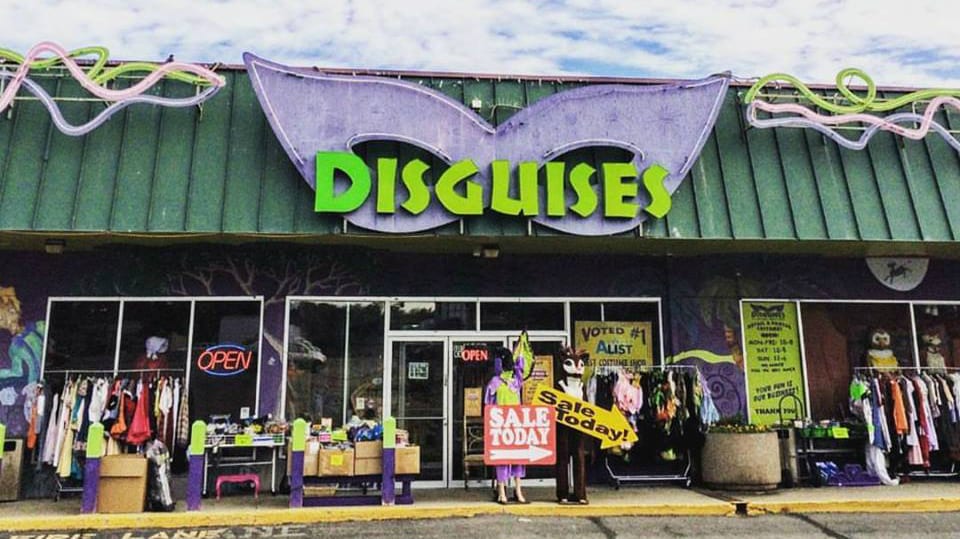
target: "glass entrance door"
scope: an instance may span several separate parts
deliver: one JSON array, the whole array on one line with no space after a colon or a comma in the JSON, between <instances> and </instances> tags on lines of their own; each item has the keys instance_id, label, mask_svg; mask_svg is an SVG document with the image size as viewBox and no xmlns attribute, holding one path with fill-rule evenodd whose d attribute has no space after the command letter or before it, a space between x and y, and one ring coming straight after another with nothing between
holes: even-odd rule
<instances>
[{"instance_id":1,"label":"glass entrance door","mask_svg":"<svg viewBox=\"0 0 960 539\"><path fill-rule=\"evenodd\" d=\"M466 468L470 482L489 480L492 470L487 470L479 463L470 464L471 455L482 455L482 402L484 389L494 370L491 349L497 346L514 347L517 332L509 335L478 335L474 338L462 336L416 336L390 339L388 346L391 354L390 391L391 414L397 419L397 428L407 430L411 441L421 447L421 486L461 486ZM537 383L554 383L552 357L566 342L566 337L530 335L535 361L532 375L525 385L523 403L529 403ZM529 467L526 476L531 479L552 479L554 467Z\"/></svg>"},{"instance_id":2,"label":"glass entrance door","mask_svg":"<svg viewBox=\"0 0 960 539\"><path fill-rule=\"evenodd\" d=\"M452 406L451 453L451 482L465 481L464 470L468 467L469 479L482 481L485 477L483 466L475 462L477 458L473 455L483 455L482 433L483 429L482 417L484 389L493 373L493 360L489 352L492 348L505 345L505 339L464 339L451 339Z\"/></svg>"},{"instance_id":3,"label":"glass entrance door","mask_svg":"<svg viewBox=\"0 0 960 539\"><path fill-rule=\"evenodd\" d=\"M445 456L448 452L445 432L448 425L446 416L447 404L447 341L443 339L418 341L402 340L392 341L391 411L397 422L397 428L407 430L411 441L419 445L421 453L421 468L420 479L431 482L440 481L445 486L448 475Z\"/></svg>"}]
</instances>

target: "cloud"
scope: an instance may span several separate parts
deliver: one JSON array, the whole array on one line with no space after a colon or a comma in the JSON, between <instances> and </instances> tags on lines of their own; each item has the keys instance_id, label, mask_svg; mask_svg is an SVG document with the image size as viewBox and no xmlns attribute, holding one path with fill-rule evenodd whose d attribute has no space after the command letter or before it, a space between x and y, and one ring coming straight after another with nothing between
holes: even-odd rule
<instances>
[{"instance_id":1,"label":"cloud","mask_svg":"<svg viewBox=\"0 0 960 539\"><path fill-rule=\"evenodd\" d=\"M812 82L831 83L837 71L848 66L862 67L881 85L960 87L960 35L954 28L957 11L952 2L933 0L894 1L890 0L809 1L779 0L645 0L637 3L618 0L546 0L525 2L480 0L438 1L434 0L319 2L295 0L169 0L161 3L109 0L54 0L27 2L6 1L4 46L23 52L40 40L54 40L69 48L101 43L111 49L116 59L162 60L172 53L181 61L240 63L242 51L251 51L273 60L300 65L546 75L576 74L671 78L698 78L727 69L744 79L783 71Z\"/></svg>"}]
</instances>

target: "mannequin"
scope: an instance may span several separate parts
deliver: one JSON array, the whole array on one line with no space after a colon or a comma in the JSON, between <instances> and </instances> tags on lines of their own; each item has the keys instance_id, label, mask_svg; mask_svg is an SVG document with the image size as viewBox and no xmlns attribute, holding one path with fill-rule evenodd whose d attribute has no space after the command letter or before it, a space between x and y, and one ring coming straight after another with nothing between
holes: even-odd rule
<instances>
[{"instance_id":1,"label":"mannequin","mask_svg":"<svg viewBox=\"0 0 960 539\"><path fill-rule=\"evenodd\" d=\"M157 370L164 370L168 368L168 362L166 354L169 343L168 339L156 336L151 336L146 339L145 344L145 354L137 358L136 369L141 370L145 372ZM152 380L155 376L152 372L144 375L144 380Z\"/></svg>"},{"instance_id":2,"label":"mannequin","mask_svg":"<svg viewBox=\"0 0 960 539\"><path fill-rule=\"evenodd\" d=\"M514 353L503 347L491 348L491 355L494 359L494 375L488 383L485 390L484 401L486 405L510 405L521 404L521 394L524 380L530 376L533 366L533 355L526 332L523 332L518 340ZM522 504L530 503L524 498L520 481L525 475L525 465L496 465L497 503L507 504L506 485L513 478L516 500Z\"/></svg>"},{"instance_id":3,"label":"mannequin","mask_svg":"<svg viewBox=\"0 0 960 539\"><path fill-rule=\"evenodd\" d=\"M556 488L558 502L562 504L569 503L587 504L586 487L586 440L583 434L567 426L558 424L557 439ZM584 400L583 374L585 364L589 357L583 350L577 351L568 347L561 350L555 357L554 372L558 373L556 388L573 397ZM572 459L573 467L573 492L570 489L568 469Z\"/></svg>"}]
</instances>

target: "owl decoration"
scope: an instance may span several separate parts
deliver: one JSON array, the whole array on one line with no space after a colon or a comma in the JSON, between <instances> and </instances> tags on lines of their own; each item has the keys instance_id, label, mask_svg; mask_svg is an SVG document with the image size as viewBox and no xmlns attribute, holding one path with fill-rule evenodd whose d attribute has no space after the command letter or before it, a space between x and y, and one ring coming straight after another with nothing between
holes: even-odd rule
<instances>
[{"instance_id":1,"label":"owl decoration","mask_svg":"<svg viewBox=\"0 0 960 539\"><path fill-rule=\"evenodd\" d=\"M891 338L889 333L883 328L877 328L870 332L866 358L867 366L880 370L894 370L898 368L898 362L891 347Z\"/></svg>"}]
</instances>

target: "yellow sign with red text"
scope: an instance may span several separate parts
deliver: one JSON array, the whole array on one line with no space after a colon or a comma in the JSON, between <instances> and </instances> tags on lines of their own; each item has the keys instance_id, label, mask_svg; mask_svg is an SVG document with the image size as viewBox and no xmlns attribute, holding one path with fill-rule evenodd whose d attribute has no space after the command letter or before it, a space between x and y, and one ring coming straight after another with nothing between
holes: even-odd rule
<instances>
[{"instance_id":1,"label":"yellow sign with red text","mask_svg":"<svg viewBox=\"0 0 960 539\"><path fill-rule=\"evenodd\" d=\"M532 404L551 406L556 410L556 420L559 425L564 425L601 440L600 449L613 447L626 443L636 442L639 438L625 417L615 406L608 411L600 407L541 384L535 392Z\"/></svg>"}]
</instances>

